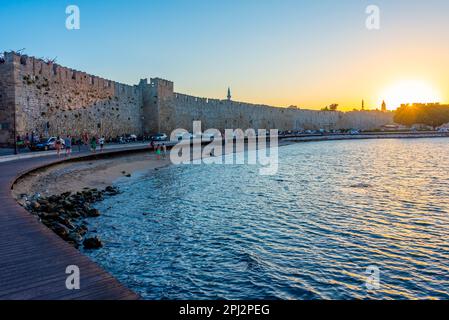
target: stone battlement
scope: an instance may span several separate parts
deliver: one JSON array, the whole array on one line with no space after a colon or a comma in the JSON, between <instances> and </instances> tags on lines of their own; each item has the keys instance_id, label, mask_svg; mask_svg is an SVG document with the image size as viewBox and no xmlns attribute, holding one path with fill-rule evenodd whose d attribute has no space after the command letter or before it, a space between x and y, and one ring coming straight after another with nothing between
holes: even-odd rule
<instances>
[{"instance_id":1,"label":"stone battlement","mask_svg":"<svg viewBox=\"0 0 449 320\"><path fill-rule=\"evenodd\" d=\"M85 72L62 66L53 62L8 51L0 62L0 144L14 141L14 122L17 134L22 136L33 131L44 136L69 134L77 136L86 133L111 137L126 134L145 134L157 132L169 133L176 128L184 128L190 130L193 121L200 120L203 124L203 129L214 128L221 130L228 128L242 128L291 130L300 129L329 129L348 128L373 129L392 122L393 117L392 113L370 112L327 112L290 108L282 108L265 105L203 97L198 97L175 92L173 82L162 78L141 79L138 85L129 85L102 78Z\"/></svg>"},{"instance_id":2,"label":"stone battlement","mask_svg":"<svg viewBox=\"0 0 449 320\"><path fill-rule=\"evenodd\" d=\"M15 64L20 67L22 73L27 74L33 77L37 77L41 76L51 80L60 81L69 84L90 86L98 89L113 88L116 90L130 94L137 89L133 86L106 79L74 69L62 66L51 61L46 61L40 58L33 57L12 52L6 52L4 55L6 64L11 63Z\"/></svg>"}]
</instances>

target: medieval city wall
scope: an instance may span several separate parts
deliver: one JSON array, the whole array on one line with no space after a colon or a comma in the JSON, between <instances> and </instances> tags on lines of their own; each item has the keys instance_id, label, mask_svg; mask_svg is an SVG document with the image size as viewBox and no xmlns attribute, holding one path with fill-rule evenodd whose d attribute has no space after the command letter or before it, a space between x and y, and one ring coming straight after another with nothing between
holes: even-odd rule
<instances>
[{"instance_id":1,"label":"medieval city wall","mask_svg":"<svg viewBox=\"0 0 449 320\"><path fill-rule=\"evenodd\" d=\"M0 142L6 142L10 139L13 139L12 132L14 112L15 98L14 71L13 64L7 62L7 57L3 58L3 56L0 61Z\"/></svg>"},{"instance_id":2,"label":"medieval city wall","mask_svg":"<svg viewBox=\"0 0 449 320\"><path fill-rule=\"evenodd\" d=\"M7 65L11 65L14 70L14 102L16 110L16 122L18 134L24 135L33 131L45 135L79 135L84 132L111 137L124 134L139 134L143 131L141 119L143 114L141 92L138 86L131 86L108 80L52 63L31 57L14 54L7 54Z\"/></svg>"},{"instance_id":3,"label":"medieval city wall","mask_svg":"<svg viewBox=\"0 0 449 320\"><path fill-rule=\"evenodd\" d=\"M33 131L44 136L64 135L69 134L78 136L85 132L110 137L126 134L136 134L162 132L169 134L175 129L182 128L191 131L193 122L200 119L203 130L214 128L220 130L242 128L291 130L308 129L374 129L393 122L393 112L362 111L358 112L337 112L306 110L294 108L283 108L226 100L202 98L174 92L174 82L157 78L151 79L150 83L144 78L138 85L132 86L108 80L47 61L14 53L6 53L4 59L0 60L0 143L13 142L14 114L15 109L17 134L22 136Z\"/></svg>"},{"instance_id":4,"label":"medieval city wall","mask_svg":"<svg viewBox=\"0 0 449 320\"><path fill-rule=\"evenodd\" d=\"M383 125L393 123L393 112L368 111L340 112L305 110L294 108L284 108L224 100L203 98L167 91L158 94L159 130L168 133L177 128L183 128L187 130L192 130L192 122L198 120L202 122L202 130L213 128L221 130L240 128L245 130L249 128L260 129L278 129L282 131L308 129L347 129L354 128L367 130L379 128ZM169 87L169 81L159 79L163 83L158 86Z\"/></svg>"}]
</instances>

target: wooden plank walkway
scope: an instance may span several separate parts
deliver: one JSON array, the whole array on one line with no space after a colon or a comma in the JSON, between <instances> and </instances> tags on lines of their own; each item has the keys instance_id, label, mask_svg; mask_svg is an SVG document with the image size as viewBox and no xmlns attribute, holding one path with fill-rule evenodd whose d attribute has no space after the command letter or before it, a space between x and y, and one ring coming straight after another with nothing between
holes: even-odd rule
<instances>
[{"instance_id":1,"label":"wooden plank walkway","mask_svg":"<svg viewBox=\"0 0 449 320\"><path fill-rule=\"evenodd\" d=\"M139 299L139 296L124 286L99 266L70 245L66 243L18 204L12 196L11 187L14 181L25 172L64 161L62 156L60 160L55 156L47 156L40 158L33 158L0 163L0 300L14 300L31 299L35 300L74 299L112 300L121 299ZM80 290L68 290L65 285L67 276L65 268L70 265L77 265L80 269ZM120 154L131 151L144 150L144 146L107 151L93 156L96 158ZM93 155L86 153L72 156L72 160L91 159Z\"/></svg>"}]
</instances>

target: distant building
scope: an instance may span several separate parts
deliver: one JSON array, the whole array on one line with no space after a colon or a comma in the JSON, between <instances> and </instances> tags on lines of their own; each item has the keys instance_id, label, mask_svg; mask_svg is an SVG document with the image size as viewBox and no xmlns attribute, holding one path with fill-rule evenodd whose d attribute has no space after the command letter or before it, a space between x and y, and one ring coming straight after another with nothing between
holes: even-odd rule
<instances>
[{"instance_id":1,"label":"distant building","mask_svg":"<svg viewBox=\"0 0 449 320\"><path fill-rule=\"evenodd\" d=\"M386 112L387 111L387 107L385 101L382 102L381 110L382 112Z\"/></svg>"},{"instance_id":2,"label":"distant building","mask_svg":"<svg viewBox=\"0 0 449 320\"><path fill-rule=\"evenodd\" d=\"M365 100L362 100L362 104L361 109L363 112L365 110L364 101Z\"/></svg>"},{"instance_id":3,"label":"distant building","mask_svg":"<svg viewBox=\"0 0 449 320\"><path fill-rule=\"evenodd\" d=\"M230 87L228 87L227 100L230 101L231 101L232 97L231 95L231 91Z\"/></svg>"}]
</instances>

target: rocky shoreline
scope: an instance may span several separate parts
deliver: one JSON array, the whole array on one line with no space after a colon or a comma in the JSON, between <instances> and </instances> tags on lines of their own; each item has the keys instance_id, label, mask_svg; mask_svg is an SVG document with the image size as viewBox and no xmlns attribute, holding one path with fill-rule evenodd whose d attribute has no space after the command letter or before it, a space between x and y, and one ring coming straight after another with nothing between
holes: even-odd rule
<instances>
[{"instance_id":1,"label":"rocky shoreline","mask_svg":"<svg viewBox=\"0 0 449 320\"><path fill-rule=\"evenodd\" d=\"M102 190L86 188L82 191L74 193L70 192L66 192L59 195L52 195L48 197L43 197L38 193L31 196L23 194L18 202L42 223L58 235L62 239L76 248L83 246L84 249L100 249L103 245L102 241L96 236L93 237L89 236L88 219L98 217L102 214L97 210L91 206L95 203L104 200L104 198L116 195L120 193L119 189L113 186L109 186Z\"/></svg>"}]
</instances>

